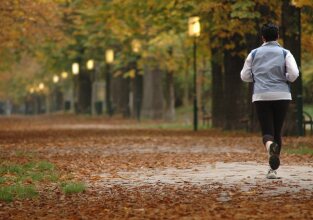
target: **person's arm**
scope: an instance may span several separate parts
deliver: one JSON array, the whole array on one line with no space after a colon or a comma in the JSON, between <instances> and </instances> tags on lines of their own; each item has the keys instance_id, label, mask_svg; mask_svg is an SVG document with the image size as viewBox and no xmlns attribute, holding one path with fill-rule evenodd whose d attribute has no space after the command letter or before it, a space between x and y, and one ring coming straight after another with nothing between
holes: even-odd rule
<instances>
[{"instance_id":1,"label":"person's arm","mask_svg":"<svg viewBox=\"0 0 313 220\"><path fill-rule=\"evenodd\" d=\"M299 74L299 72L297 64L292 54L288 51L287 55L286 56L286 77L289 82L293 82L298 78Z\"/></svg>"},{"instance_id":2,"label":"person's arm","mask_svg":"<svg viewBox=\"0 0 313 220\"><path fill-rule=\"evenodd\" d=\"M251 74L252 62L252 57L251 52L246 59L242 70L240 76L241 74L241 79L246 82L253 82L252 73Z\"/></svg>"}]
</instances>

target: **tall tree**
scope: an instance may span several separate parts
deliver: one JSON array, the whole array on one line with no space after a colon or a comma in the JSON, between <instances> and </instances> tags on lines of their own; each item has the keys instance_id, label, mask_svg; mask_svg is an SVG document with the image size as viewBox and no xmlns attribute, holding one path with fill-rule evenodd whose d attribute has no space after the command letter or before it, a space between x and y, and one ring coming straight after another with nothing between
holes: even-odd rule
<instances>
[{"instance_id":1,"label":"tall tree","mask_svg":"<svg viewBox=\"0 0 313 220\"><path fill-rule=\"evenodd\" d=\"M238 44L233 48L224 50L224 58L225 80L225 88L224 86L225 95L224 99L225 117L224 129L228 130L237 129L243 128L243 126L240 122L240 120L245 114L245 96L243 90L243 83L238 75L242 68L242 63L244 62L244 58L238 54L238 50L239 51L243 50L243 45ZM240 42L242 37L238 35L235 35L228 39L236 43Z\"/></svg>"},{"instance_id":2,"label":"tall tree","mask_svg":"<svg viewBox=\"0 0 313 220\"><path fill-rule=\"evenodd\" d=\"M243 64L246 51L245 35L255 29L254 19L260 15L254 11L255 3L247 0L235 1L237 2L225 1L212 1L204 3L208 13L212 14L210 39L212 70L213 71L212 76L212 106L213 126L220 126L225 129L241 129L246 126L240 122L242 118L246 116L247 109L246 92L240 79L239 74ZM239 26L246 26L240 30Z\"/></svg>"},{"instance_id":3,"label":"tall tree","mask_svg":"<svg viewBox=\"0 0 313 220\"><path fill-rule=\"evenodd\" d=\"M165 119L170 120L174 120L175 118L175 100L174 81L174 72L170 70L169 69L165 75L166 78L165 81ZM170 59L173 59L173 47L169 47L168 50L168 52Z\"/></svg>"},{"instance_id":4,"label":"tall tree","mask_svg":"<svg viewBox=\"0 0 313 220\"><path fill-rule=\"evenodd\" d=\"M284 0L282 6L282 36L284 43L284 47L289 50L294 56L298 66L301 66L301 32L300 28L301 22L301 12L299 8L292 4L290 0ZM285 125L285 130L287 134L301 134L302 124L301 125L302 117L302 84L301 73L299 77L291 86L293 100L290 105L289 109L290 108ZM299 114L301 118L297 126L297 120L299 120Z\"/></svg>"}]
</instances>

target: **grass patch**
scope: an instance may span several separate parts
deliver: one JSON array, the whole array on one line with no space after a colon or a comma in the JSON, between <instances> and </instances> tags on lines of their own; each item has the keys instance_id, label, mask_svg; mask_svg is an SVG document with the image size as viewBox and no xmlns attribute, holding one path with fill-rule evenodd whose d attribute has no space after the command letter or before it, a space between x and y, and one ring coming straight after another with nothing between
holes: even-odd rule
<instances>
[{"instance_id":1,"label":"grass patch","mask_svg":"<svg viewBox=\"0 0 313 220\"><path fill-rule=\"evenodd\" d=\"M54 166L53 164L46 161L42 161L38 163L38 169L41 171L52 171L54 170Z\"/></svg>"},{"instance_id":2,"label":"grass patch","mask_svg":"<svg viewBox=\"0 0 313 220\"><path fill-rule=\"evenodd\" d=\"M35 172L33 173L32 173L29 175L32 180L35 181L43 181L45 177L46 176L42 173Z\"/></svg>"},{"instance_id":3,"label":"grass patch","mask_svg":"<svg viewBox=\"0 0 313 220\"><path fill-rule=\"evenodd\" d=\"M9 202L14 200L16 198L23 199L27 198L31 198L37 195L37 193L35 185L28 185L30 184L34 184L38 182L48 181L51 182L57 182L59 178L56 172L53 164L46 161L39 161L37 162L33 161L22 164L12 164L11 162L5 161L0 165L0 200Z\"/></svg>"},{"instance_id":4,"label":"grass patch","mask_svg":"<svg viewBox=\"0 0 313 220\"><path fill-rule=\"evenodd\" d=\"M26 179L31 179L34 181L42 181L46 179L51 180L57 180L54 166L53 164L46 161L40 161L38 162L30 162L23 164L6 164L0 165L0 175L9 175L10 177L8 180L15 183L20 182ZM53 178L50 177L53 176ZM1 184L1 179L0 182Z\"/></svg>"},{"instance_id":5,"label":"grass patch","mask_svg":"<svg viewBox=\"0 0 313 220\"><path fill-rule=\"evenodd\" d=\"M3 170L7 173L21 175L24 173L24 170L22 166L21 165L17 165L13 164L14 165L9 165L5 166Z\"/></svg>"},{"instance_id":6,"label":"grass patch","mask_svg":"<svg viewBox=\"0 0 313 220\"><path fill-rule=\"evenodd\" d=\"M35 169L36 165L36 163L34 162L29 162L25 164L24 163L23 168L26 170L30 170Z\"/></svg>"},{"instance_id":7,"label":"grass patch","mask_svg":"<svg viewBox=\"0 0 313 220\"><path fill-rule=\"evenodd\" d=\"M69 183L62 183L61 185L62 191L66 194L71 194L84 192L86 189L86 185L83 183L79 182L75 183L76 182L71 182Z\"/></svg>"},{"instance_id":8,"label":"grass patch","mask_svg":"<svg viewBox=\"0 0 313 220\"><path fill-rule=\"evenodd\" d=\"M292 149L288 148L284 151L289 154L304 155L313 155L313 149L311 148L303 147L299 147L301 148L296 148Z\"/></svg>"},{"instance_id":9,"label":"grass patch","mask_svg":"<svg viewBox=\"0 0 313 220\"><path fill-rule=\"evenodd\" d=\"M5 183L6 179L4 177L0 177L0 184L1 184Z\"/></svg>"},{"instance_id":10,"label":"grass patch","mask_svg":"<svg viewBox=\"0 0 313 220\"><path fill-rule=\"evenodd\" d=\"M193 130L193 124L188 124L181 122L182 123L172 122L173 123L163 122L165 123L155 124L145 125L145 128L149 129L153 129L170 130ZM211 128L211 126L201 124L203 123L201 122L199 122L198 125L198 130L207 130Z\"/></svg>"},{"instance_id":11,"label":"grass patch","mask_svg":"<svg viewBox=\"0 0 313 220\"><path fill-rule=\"evenodd\" d=\"M15 155L16 157L27 158L32 158L34 157L36 153L28 151L22 150L17 150L16 152L15 150Z\"/></svg>"},{"instance_id":12,"label":"grass patch","mask_svg":"<svg viewBox=\"0 0 313 220\"><path fill-rule=\"evenodd\" d=\"M47 180L53 182L57 182L59 178L59 176L55 173L53 173L47 176L46 177Z\"/></svg>"},{"instance_id":13,"label":"grass patch","mask_svg":"<svg viewBox=\"0 0 313 220\"><path fill-rule=\"evenodd\" d=\"M23 186L25 185L14 184L16 185L6 186L1 186L0 189L0 200L4 201L9 202L13 201L14 198L22 198L20 199L30 198L34 197L38 195L38 193L33 185L29 185Z\"/></svg>"},{"instance_id":14,"label":"grass patch","mask_svg":"<svg viewBox=\"0 0 313 220\"><path fill-rule=\"evenodd\" d=\"M192 129L192 125L175 123L161 123L163 124L158 124L145 126L146 128L153 129L160 129L164 130L169 129L180 129L178 130L183 129L181 130L188 129Z\"/></svg>"},{"instance_id":15,"label":"grass patch","mask_svg":"<svg viewBox=\"0 0 313 220\"><path fill-rule=\"evenodd\" d=\"M310 105L307 104L303 106L303 110L310 114L312 117L313 115L313 105L312 104Z\"/></svg>"},{"instance_id":16,"label":"grass patch","mask_svg":"<svg viewBox=\"0 0 313 220\"><path fill-rule=\"evenodd\" d=\"M13 197L14 197L12 192L11 191L8 187L0 187L0 200L7 202L9 202L13 201Z\"/></svg>"},{"instance_id":17,"label":"grass patch","mask_svg":"<svg viewBox=\"0 0 313 220\"><path fill-rule=\"evenodd\" d=\"M172 121L162 120L157 121L149 119L149 118L142 117L141 120L142 121L146 123L142 124L144 128L151 129L172 130L193 130L193 112L193 105L189 105L187 106L183 106L175 109L175 117ZM211 128L212 128L211 122L207 125L207 120L205 125L204 126L202 117L203 113L200 109L198 112L198 130L207 130ZM207 111L210 112L209 107L207 107Z\"/></svg>"},{"instance_id":18,"label":"grass patch","mask_svg":"<svg viewBox=\"0 0 313 220\"><path fill-rule=\"evenodd\" d=\"M61 189L65 194L80 193L86 190L86 184L79 182L69 182L60 184L60 177L59 172L56 170L55 165L47 161L30 161L22 163L13 163L13 161L7 161L9 160L0 162L0 201L12 202L16 199L21 199L32 198L38 195L36 188L40 183L41 187L52 182L59 183Z\"/></svg>"},{"instance_id":19,"label":"grass patch","mask_svg":"<svg viewBox=\"0 0 313 220\"><path fill-rule=\"evenodd\" d=\"M13 186L13 193L15 193L15 196L19 198L25 199L26 198L31 198L38 195L38 193L35 188L35 186L31 185L17 185Z\"/></svg>"}]
</instances>

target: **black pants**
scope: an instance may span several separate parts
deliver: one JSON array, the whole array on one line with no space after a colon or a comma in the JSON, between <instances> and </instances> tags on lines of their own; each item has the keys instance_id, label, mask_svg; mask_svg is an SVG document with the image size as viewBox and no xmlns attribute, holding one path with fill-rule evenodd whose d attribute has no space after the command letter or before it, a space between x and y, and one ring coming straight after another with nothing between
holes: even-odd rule
<instances>
[{"instance_id":1,"label":"black pants","mask_svg":"<svg viewBox=\"0 0 313 220\"><path fill-rule=\"evenodd\" d=\"M255 104L258 117L262 132L264 146L267 141L272 141L276 143L277 143L281 150L282 141L281 138L281 132L286 115L288 107L290 101L288 100L278 100L276 101L256 101L254 102Z\"/></svg>"}]
</instances>

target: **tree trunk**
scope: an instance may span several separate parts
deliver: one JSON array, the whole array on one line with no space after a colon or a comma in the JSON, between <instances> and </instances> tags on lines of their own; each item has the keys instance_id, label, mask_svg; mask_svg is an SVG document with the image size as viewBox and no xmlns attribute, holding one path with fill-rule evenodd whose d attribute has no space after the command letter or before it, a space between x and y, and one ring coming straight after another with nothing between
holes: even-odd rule
<instances>
[{"instance_id":1,"label":"tree trunk","mask_svg":"<svg viewBox=\"0 0 313 220\"><path fill-rule=\"evenodd\" d=\"M206 89L205 84L206 80L207 62L207 58L204 56L202 56L201 59L201 64L199 69L197 86L198 86L197 90L198 108L201 112L202 117L203 117L205 113L209 111L207 104L208 100L210 100L210 95Z\"/></svg>"},{"instance_id":2,"label":"tree trunk","mask_svg":"<svg viewBox=\"0 0 313 220\"><path fill-rule=\"evenodd\" d=\"M114 77L112 80L112 101L114 108L114 112L117 113L121 113L124 117L128 117L130 116L129 103L130 82L129 78L125 78L122 76L117 76L119 77Z\"/></svg>"},{"instance_id":3,"label":"tree trunk","mask_svg":"<svg viewBox=\"0 0 313 220\"><path fill-rule=\"evenodd\" d=\"M78 75L78 100L77 107L78 113L90 113L91 111L91 99L92 91L90 75L89 73L85 71L81 71Z\"/></svg>"},{"instance_id":4,"label":"tree trunk","mask_svg":"<svg viewBox=\"0 0 313 220\"><path fill-rule=\"evenodd\" d=\"M152 119L159 119L163 118L163 103L164 97L163 99L162 77L162 72L156 62L155 59L150 57L151 58L146 58L146 64L144 68L144 74L143 79L144 83L143 88L143 102L142 115L145 117Z\"/></svg>"},{"instance_id":5,"label":"tree trunk","mask_svg":"<svg viewBox=\"0 0 313 220\"><path fill-rule=\"evenodd\" d=\"M186 107L189 105L189 73L190 63L190 59L188 58L187 57L186 61L184 73L184 77L183 90L183 106Z\"/></svg>"},{"instance_id":6,"label":"tree trunk","mask_svg":"<svg viewBox=\"0 0 313 220\"><path fill-rule=\"evenodd\" d=\"M300 26L299 28L300 23L299 18L300 20L300 9L297 9L295 6L291 5L290 0L284 0L282 6L282 26L281 33L284 43L284 47L289 50L293 55L298 65L300 65L300 47L301 43L300 34ZM296 82L293 83L291 87L293 101L291 102L285 123L285 134L292 135L299 134L302 127L298 128L297 125L297 109L300 114L300 119L302 116L302 107L296 109L297 102L302 102L301 97L297 96L297 94L303 95L302 94L301 78L299 77Z\"/></svg>"},{"instance_id":7,"label":"tree trunk","mask_svg":"<svg viewBox=\"0 0 313 220\"><path fill-rule=\"evenodd\" d=\"M253 83L249 83L247 87L246 86L247 92L247 106L248 110L247 114L249 114L249 128L250 132L258 132L260 131L260 127L258 118L255 107L252 102L253 90ZM262 42L261 41L261 36L257 35L249 34L246 36L247 48L247 52L248 54L254 49L260 46ZM258 12L259 10L261 14L261 18L255 20L255 22L256 32L259 33L260 32L259 28L262 21L259 20L266 16L267 13L270 13L268 7L264 7L257 4L256 9ZM257 7L259 6L260 8Z\"/></svg>"},{"instance_id":8,"label":"tree trunk","mask_svg":"<svg viewBox=\"0 0 313 220\"><path fill-rule=\"evenodd\" d=\"M249 120L249 130L252 132L256 132L260 131L260 128L258 119L255 107L252 102L253 88L253 83L249 83L246 88L245 86L244 88L246 91L247 97L246 95L247 102L247 106L248 110L247 112ZM247 52L250 53L251 51L252 50L260 46L261 45L261 41L259 40L257 36L250 34L246 36L247 48ZM259 27L259 23L257 20L256 25L256 27Z\"/></svg>"},{"instance_id":9,"label":"tree trunk","mask_svg":"<svg viewBox=\"0 0 313 220\"><path fill-rule=\"evenodd\" d=\"M111 67L108 63L106 66L105 79L105 84L106 82L105 89L105 93L106 111L109 116L112 116L113 114L112 97L112 83L111 85L112 77Z\"/></svg>"},{"instance_id":10,"label":"tree trunk","mask_svg":"<svg viewBox=\"0 0 313 220\"><path fill-rule=\"evenodd\" d=\"M244 49L240 45L241 36L235 35L229 40L235 42L235 49L226 49L224 53L225 84L224 90L225 92L224 101L225 118L226 120L224 126L224 130L242 129L246 127L245 123L241 123L242 118L248 114L244 113L247 112L246 107L246 101L245 96L243 89L243 83L240 78L239 74L242 68L244 62L244 58L238 55L238 52Z\"/></svg>"},{"instance_id":11,"label":"tree trunk","mask_svg":"<svg viewBox=\"0 0 313 220\"><path fill-rule=\"evenodd\" d=\"M168 72L166 75L165 95L165 119L171 121L175 119L175 101L174 82L174 77L172 72Z\"/></svg>"},{"instance_id":12,"label":"tree trunk","mask_svg":"<svg viewBox=\"0 0 313 220\"><path fill-rule=\"evenodd\" d=\"M134 113L137 120L140 120L142 106L143 90L143 75L139 73L136 66L136 75L134 81L133 99Z\"/></svg>"},{"instance_id":13,"label":"tree trunk","mask_svg":"<svg viewBox=\"0 0 313 220\"><path fill-rule=\"evenodd\" d=\"M224 127L225 118L224 115L224 91L223 84L224 78L223 80L222 61L222 53L221 49L217 48L213 48L211 49L212 57L211 61L212 69L212 123L213 127L218 128L220 128Z\"/></svg>"},{"instance_id":14,"label":"tree trunk","mask_svg":"<svg viewBox=\"0 0 313 220\"><path fill-rule=\"evenodd\" d=\"M139 54L138 56L137 54L135 60L131 65L131 70L132 68L135 72L135 74L134 78L130 79L129 98L129 105L131 117L132 117L136 118L139 122L141 112L143 88L143 76L139 71L137 63L140 58Z\"/></svg>"}]
</instances>

